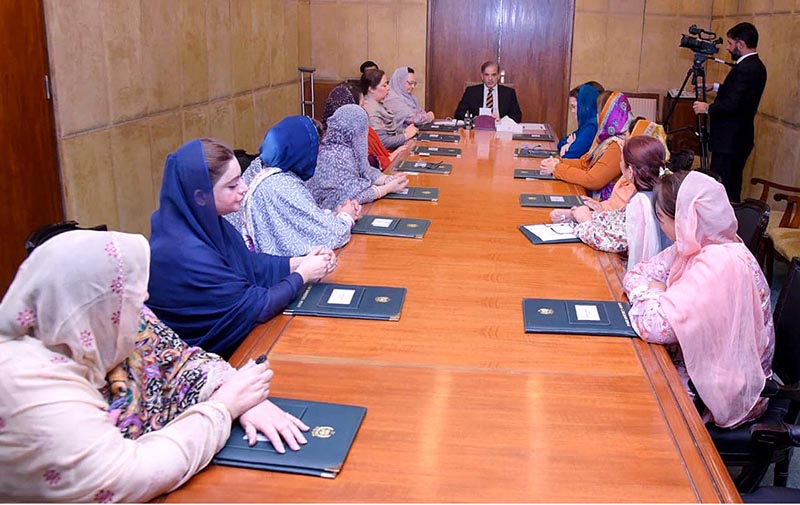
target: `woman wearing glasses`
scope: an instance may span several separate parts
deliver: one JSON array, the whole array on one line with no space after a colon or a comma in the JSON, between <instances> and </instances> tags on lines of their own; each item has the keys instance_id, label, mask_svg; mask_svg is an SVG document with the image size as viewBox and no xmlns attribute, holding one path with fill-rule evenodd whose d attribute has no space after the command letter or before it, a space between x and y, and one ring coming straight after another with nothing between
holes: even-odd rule
<instances>
[{"instance_id":1,"label":"woman wearing glasses","mask_svg":"<svg viewBox=\"0 0 800 505\"><path fill-rule=\"evenodd\" d=\"M384 102L385 107L394 115L394 118L398 125L406 126L412 124L418 125L432 122L434 118L433 112L422 109L417 98L412 94L417 84L415 72L411 67L399 67L394 72L389 82L389 93Z\"/></svg>"}]
</instances>

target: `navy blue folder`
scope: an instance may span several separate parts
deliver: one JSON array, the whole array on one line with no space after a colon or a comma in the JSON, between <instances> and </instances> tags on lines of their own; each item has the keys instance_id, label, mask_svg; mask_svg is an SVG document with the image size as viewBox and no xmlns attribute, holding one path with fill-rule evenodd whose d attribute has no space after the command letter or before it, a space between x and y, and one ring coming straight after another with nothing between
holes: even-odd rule
<instances>
[{"instance_id":1,"label":"navy blue folder","mask_svg":"<svg viewBox=\"0 0 800 505\"><path fill-rule=\"evenodd\" d=\"M514 178L527 179L552 180L556 180L552 174L547 174L538 169L514 169Z\"/></svg>"},{"instance_id":2,"label":"navy blue folder","mask_svg":"<svg viewBox=\"0 0 800 505\"><path fill-rule=\"evenodd\" d=\"M544 141L551 142L555 139L548 133L524 133L520 134L512 134L512 140L535 141Z\"/></svg>"},{"instance_id":3,"label":"navy blue folder","mask_svg":"<svg viewBox=\"0 0 800 505\"><path fill-rule=\"evenodd\" d=\"M533 194L524 193L519 195L520 205L524 207L568 208L575 206L580 206L584 204L581 198L575 195L555 195Z\"/></svg>"},{"instance_id":4,"label":"navy blue folder","mask_svg":"<svg viewBox=\"0 0 800 505\"><path fill-rule=\"evenodd\" d=\"M286 308L283 313L287 315L302 315L356 319L382 320L395 321L399 320L406 292L406 288L325 283L314 283L307 286Z\"/></svg>"},{"instance_id":5,"label":"navy blue folder","mask_svg":"<svg viewBox=\"0 0 800 505\"><path fill-rule=\"evenodd\" d=\"M530 298L523 300L523 309L524 327L526 333L572 334L629 337L637 337L636 333L631 325L628 313L630 307L628 303L622 302L586 300L563 300Z\"/></svg>"},{"instance_id":6,"label":"navy blue folder","mask_svg":"<svg viewBox=\"0 0 800 505\"><path fill-rule=\"evenodd\" d=\"M269 441L258 441L253 447L249 446L244 432L237 420L232 427L230 438L221 451L215 456L213 463L221 465L268 470L331 478L336 477L340 471L367 410L365 407L270 397L270 401L304 422L310 429L304 434L308 442L297 452L287 448L284 454L277 453Z\"/></svg>"},{"instance_id":7,"label":"navy blue folder","mask_svg":"<svg viewBox=\"0 0 800 505\"><path fill-rule=\"evenodd\" d=\"M461 148L455 148L431 146L424 146L418 145L413 148L412 153L423 156L443 156L460 157L462 152Z\"/></svg>"},{"instance_id":8,"label":"navy blue folder","mask_svg":"<svg viewBox=\"0 0 800 505\"><path fill-rule=\"evenodd\" d=\"M554 150L545 149L531 148L522 147L520 148L516 148L514 152L515 157L542 158L546 158L558 155L558 151Z\"/></svg>"},{"instance_id":9,"label":"navy blue folder","mask_svg":"<svg viewBox=\"0 0 800 505\"><path fill-rule=\"evenodd\" d=\"M452 169L452 165L450 164L439 162L435 163L422 161L403 161L394 169L397 171L402 171L423 173L444 174L449 174Z\"/></svg>"},{"instance_id":10,"label":"navy blue folder","mask_svg":"<svg viewBox=\"0 0 800 505\"><path fill-rule=\"evenodd\" d=\"M424 201L438 201L439 195L439 189L434 187L412 187L410 186L405 188L404 192L398 193L389 193L382 198L387 199L413 200Z\"/></svg>"},{"instance_id":11,"label":"navy blue folder","mask_svg":"<svg viewBox=\"0 0 800 505\"><path fill-rule=\"evenodd\" d=\"M361 234L408 238L422 238L429 227L431 221L426 219L404 218L374 215L363 215L356 223L350 233L357 234Z\"/></svg>"},{"instance_id":12,"label":"navy blue folder","mask_svg":"<svg viewBox=\"0 0 800 505\"><path fill-rule=\"evenodd\" d=\"M436 124L432 123L427 123L429 124L418 125L418 131L431 131L438 132L436 131L445 132L454 132L458 131L459 127L455 125Z\"/></svg>"},{"instance_id":13,"label":"navy blue folder","mask_svg":"<svg viewBox=\"0 0 800 505\"><path fill-rule=\"evenodd\" d=\"M443 142L458 143L460 140L460 135L453 135L434 133L419 133L416 138L421 141L439 142Z\"/></svg>"},{"instance_id":14,"label":"navy blue folder","mask_svg":"<svg viewBox=\"0 0 800 505\"><path fill-rule=\"evenodd\" d=\"M582 240L571 234L565 234L563 239L549 240L546 241L541 238L530 230L526 228L526 225L521 225L517 228L535 245L548 244L573 243L580 243ZM553 227L554 230L558 230L564 225L552 224L542 224L541 226Z\"/></svg>"}]
</instances>

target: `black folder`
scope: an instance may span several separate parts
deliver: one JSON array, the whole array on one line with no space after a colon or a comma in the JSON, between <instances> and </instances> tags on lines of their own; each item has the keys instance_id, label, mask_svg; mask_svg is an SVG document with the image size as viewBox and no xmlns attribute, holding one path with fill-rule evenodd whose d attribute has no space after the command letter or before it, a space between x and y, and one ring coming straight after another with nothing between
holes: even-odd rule
<instances>
[{"instance_id":1,"label":"black folder","mask_svg":"<svg viewBox=\"0 0 800 505\"><path fill-rule=\"evenodd\" d=\"M547 174L538 169L514 169L514 178L527 179L552 180L556 180L552 174Z\"/></svg>"},{"instance_id":2,"label":"black folder","mask_svg":"<svg viewBox=\"0 0 800 505\"><path fill-rule=\"evenodd\" d=\"M551 142L555 139L548 133L524 133L520 134L512 134L512 140L533 141L544 141Z\"/></svg>"},{"instance_id":3,"label":"black folder","mask_svg":"<svg viewBox=\"0 0 800 505\"><path fill-rule=\"evenodd\" d=\"M406 292L406 288L325 283L314 283L308 285L284 310L284 315L302 315L356 319L382 320L395 321L399 320Z\"/></svg>"},{"instance_id":4,"label":"black folder","mask_svg":"<svg viewBox=\"0 0 800 505\"><path fill-rule=\"evenodd\" d=\"M460 157L462 152L461 148L455 148L431 146L424 146L418 145L413 148L412 153L423 156L441 156Z\"/></svg>"},{"instance_id":5,"label":"black folder","mask_svg":"<svg viewBox=\"0 0 800 505\"><path fill-rule=\"evenodd\" d=\"M301 420L311 428L304 434L308 442L298 451L293 451L287 447L284 454L277 453L269 441L258 441L253 447L249 446L245 434L238 421L234 422L229 440L213 460L214 464L293 473L330 478L335 478L341 470L352 443L366 413L365 407L270 397L270 400L280 408Z\"/></svg>"},{"instance_id":6,"label":"black folder","mask_svg":"<svg viewBox=\"0 0 800 505\"><path fill-rule=\"evenodd\" d=\"M428 123L429 124L418 125L417 127L419 131L450 132L454 132L458 131L459 127L455 125Z\"/></svg>"},{"instance_id":7,"label":"black folder","mask_svg":"<svg viewBox=\"0 0 800 505\"><path fill-rule=\"evenodd\" d=\"M539 299L523 299L523 313L525 333L536 333L574 334L608 336L637 337L636 333L631 325L628 313L630 307L628 303L622 302L586 300L571 300Z\"/></svg>"},{"instance_id":8,"label":"black folder","mask_svg":"<svg viewBox=\"0 0 800 505\"><path fill-rule=\"evenodd\" d=\"M417 139L421 141L439 142L443 142L458 143L460 140L460 135L453 135L434 133L421 133L417 135Z\"/></svg>"},{"instance_id":9,"label":"black folder","mask_svg":"<svg viewBox=\"0 0 800 505\"><path fill-rule=\"evenodd\" d=\"M533 194L524 193L519 195L520 205L524 207L568 208L575 206L580 206L584 204L580 197L573 195L555 195Z\"/></svg>"},{"instance_id":10,"label":"black folder","mask_svg":"<svg viewBox=\"0 0 800 505\"><path fill-rule=\"evenodd\" d=\"M387 199L413 200L424 201L438 201L439 195L439 189L434 187L412 187L408 186L403 192L395 193L389 193L382 198Z\"/></svg>"},{"instance_id":11,"label":"black folder","mask_svg":"<svg viewBox=\"0 0 800 505\"><path fill-rule=\"evenodd\" d=\"M520 148L516 148L514 152L514 157L541 158L546 158L558 155L558 151L554 150L546 149L530 148L522 147Z\"/></svg>"},{"instance_id":12,"label":"black folder","mask_svg":"<svg viewBox=\"0 0 800 505\"><path fill-rule=\"evenodd\" d=\"M424 219L407 218L373 215L365 215L360 218L351 230L352 234L361 234L408 238L422 238L430 225L430 220Z\"/></svg>"},{"instance_id":13,"label":"black folder","mask_svg":"<svg viewBox=\"0 0 800 505\"><path fill-rule=\"evenodd\" d=\"M423 173L446 174L450 174L453 165L439 162L435 163L427 162L419 160L421 161L403 161L393 170L402 171Z\"/></svg>"},{"instance_id":14,"label":"black folder","mask_svg":"<svg viewBox=\"0 0 800 505\"><path fill-rule=\"evenodd\" d=\"M522 225L517 228L535 245L546 244L575 243L579 243L582 241L574 235L565 233L563 239L559 238L551 240L544 240L532 230L528 229L528 226L533 227L541 226L542 227L549 227L555 231L561 231L565 225L561 224L542 224L540 225Z\"/></svg>"}]
</instances>

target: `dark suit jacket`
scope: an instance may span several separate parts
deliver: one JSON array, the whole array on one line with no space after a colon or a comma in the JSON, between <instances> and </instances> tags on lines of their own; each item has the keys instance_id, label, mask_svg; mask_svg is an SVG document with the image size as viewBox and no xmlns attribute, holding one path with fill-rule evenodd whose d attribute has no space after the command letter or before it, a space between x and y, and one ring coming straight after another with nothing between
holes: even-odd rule
<instances>
[{"instance_id":1,"label":"dark suit jacket","mask_svg":"<svg viewBox=\"0 0 800 505\"><path fill-rule=\"evenodd\" d=\"M518 103L516 94L514 89L497 84L496 89L496 94L495 99L498 100L498 108L500 117L508 116L517 122L521 122L522 114ZM479 112L479 108L483 106L483 84L467 87L458 105L454 115L455 119L463 119L468 109L473 116L477 116Z\"/></svg>"},{"instance_id":2,"label":"dark suit jacket","mask_svg":"<svg viewBox=\"0 0 800 505\"><path fill-rule=\"evenodd\" d=\"M754 118L767 80L767 70L758 55L754 54L733 67L719 88L716 99L709 107L710 125L710 148L712 152L728 153L741 152L748 152L752 149L754 142Z\"/></svg>"}]
</instances>

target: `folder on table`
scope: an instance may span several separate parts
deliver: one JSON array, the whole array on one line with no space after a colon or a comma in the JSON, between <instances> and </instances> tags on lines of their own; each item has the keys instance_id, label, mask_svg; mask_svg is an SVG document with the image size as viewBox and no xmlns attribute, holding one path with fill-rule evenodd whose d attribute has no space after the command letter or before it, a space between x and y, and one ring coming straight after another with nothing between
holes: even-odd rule
<instances>
[{"instance_id":1,"label":"folder on table","mask_svg":"<svg viewBox=\"0 0 800 505\"><path fill-rule=\"evenodd\" d=\"M325 283L313 283L305 287L298 296L282 311L286 315L307 315L311 316L394 321L399 320L406 292L406 288Z\"/></svg>"},{"instance_id":2,"label":"folder on table","mask_svg":"<svg viewBox=\"0 0 800 505\"><path fill-rule=\"evenodd\" d=\"M514 169L514 178L528 179L551 180L556 180L552 174L543 173L540 169Z\"/></svg>"},{"instance_id":3,"label":"folder on table","mask_svg":"<svg viewBox=\"0 0 800 505\"><path fill-rule=\"evenodd\" d=\"M630 304L623 302L587 300L564 300L531 298L523 300L523 313L525 333L578 334L608 336L636 337L637 335L632 326L628 314Z\"/></svg>"},{"instance_id":4,"label":"folder on table","mask_svg":"<svg viewBox=\"0 0 800 505\"><path fill-rule=\"evenodd\" d=\"M542 158L547 158L552 156L556 156L559 154L556 150L533 148L522 147L520 148L516 148L514 152L515 157Z\"/></svg>"},{"instance_id":5,"label":"folder on table","mask_svg":"<svg viewBox=\"0 0 800 505\"><path fill-rule=\"evenodd\" d=\"M453 124L445 124L427 123L429 124L418 125L417 127L419 131L431 131L438 132L436 131L447 132L454 132L458 131L459 127Z\"/></svg>"},{"instance_id":6,"label":"folder on table","mask_svg":"<svg viewBox=\"0 0 800 505\"><path fill-rule=\"evenodd\" d=\"M569 243L580 243L581 241L574 233L574 227L572 223L557 223L551 224L526 225L519 226L519 230L535 245L546 244Z\"/></svg>"},{"instance_id":7,"label":"folder on table","mask_svg":"<svg viewBox=\"0 0 800 505\"><path fill-rule=\"evenodd\" d=\"M422 238L430 225L430 220L424 219L406 218L372 215L365 215L360 218L350 232L356 234L362 234L409 238Z\"/></svg>"},{"instance_id":8,"label":"folder on table","mask_svg":"<svg viewBox=\"0 0 800 505\"><path fill-rule=\"evenodd\" d=\"M412 200L425 201L431 201L435 202L438 201L439 195L439 189L434 187L413 187L409 186L400 192L387 194L382 198L387 199Z\"/></svg>"},{"instance_id":9,"label":"folder on table","mask_svg":"<svg viewBox=\"0 0 800 505\"><path fill-rule=\"evenodd\" d=\"M555 140L549 133L542 132L544 133L530 133L512 134L512 140L535 141L544 141L551 142Z\"/></svg>"},{"instance_id":10,"label":"folder on table","mask_svg":"<svg viewBox=\"0 0 800 505\"><path fill-rule=\"evenodd\" d=\"M555 195L533 194L524 193L519 195L520 205L524 207L568 208L575 206L580 206L584 204L581 198L575 195Z\"/></svg>"},{"instance_id":11,"label":"folder on table","mask_svg":"<svg viewBox=\"0 0 800 505\"><path fill-rule=\"evenodd\" d=\"M460 140L460 135L453 135L434 133L419 133L416 138L421 141L441 142L445 142L458 143Z\"/></svg>"},{"instance_id":12,"label":"folder on table","mask_svg":"<svg viewBox=\"0 0 800 505\"><path fill-rule=\"evenodd\" d=\"M234 422L229 440L213 460L214 464L293 473L330 478L335 478L341 470L357 432L366 413L366 407L269 397L271 401L280 408L301 420L311 429L304 434L308 442L298 451L293 451L287 447L284 454L277 453L269 441L263 435L259 435L259 440L253 447L249 446L245 434L238 421Z\"/></svg>"},{"instance_id":13,"label":"folder on table","mask_svg":"<svg viewBox=\"0 0 800 505\"><path fill-rule=\"evenodd\" d=\"M426 162L421 160L417 161L408 161L408 160L400 163L395 169L397 171L402 171L423 173L444 174L449 174L452 169L452 164Z\"/></svg>"},{"instance_id":14,"label":"folder on table","mask_svg":"<svg viewBox=\"0 0 800 505\"><path fill-rule=\"evenodd\" d=\"M418 145L413 148L412 153L422 156L443 156L460 157L462 152L461 148L455 148L431 146L424 146Z\"/></svg>"}]
</instances>

